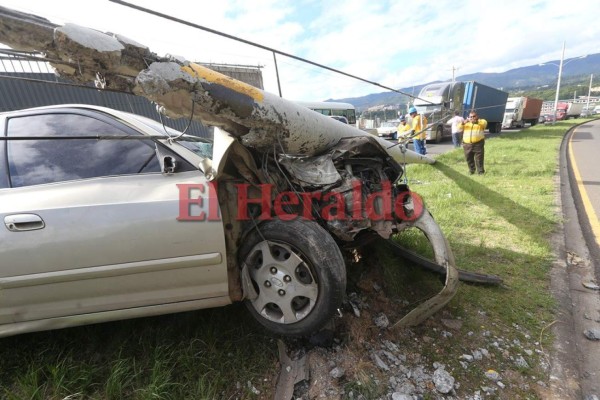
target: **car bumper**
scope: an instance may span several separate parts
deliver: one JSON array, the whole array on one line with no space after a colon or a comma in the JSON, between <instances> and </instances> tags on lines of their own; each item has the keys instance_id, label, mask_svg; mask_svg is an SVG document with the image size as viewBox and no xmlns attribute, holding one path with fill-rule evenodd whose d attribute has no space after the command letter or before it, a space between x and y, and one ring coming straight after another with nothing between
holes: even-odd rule
<instances>
[{"instance_id":1,"label":"car bumper","mask_svg":"<svg viewBox=\"0 0 600 400\"><path fill-rule=\"evenodd\" d=\"M393 139L396 133L397 132L390 132L386 133L378 133L377 136L381 138L388 139Z\"/></svg>"}]
</instances>

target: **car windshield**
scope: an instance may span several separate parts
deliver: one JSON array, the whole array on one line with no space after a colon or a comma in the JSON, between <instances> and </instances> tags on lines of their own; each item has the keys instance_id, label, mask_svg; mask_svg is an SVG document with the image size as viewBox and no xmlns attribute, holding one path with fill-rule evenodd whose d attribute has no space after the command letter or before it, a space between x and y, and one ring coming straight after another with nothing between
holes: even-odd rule
<instances>
[{"instance_id":1,"label":"car windshield","mask_svg":"<svg viewBox=\"0 0 600 400\"><path fill-rule=\"evenodd\" d=\"M140 122L152 129L158 134L164 136L168 136L172 138L177 138L177 142L189 150L202 157L212 159L213 149L213 141L207 138L185 134L183 136L181 131L173 129L154 120L136 115L132 116Z\"/></svg>"}]
</instances>

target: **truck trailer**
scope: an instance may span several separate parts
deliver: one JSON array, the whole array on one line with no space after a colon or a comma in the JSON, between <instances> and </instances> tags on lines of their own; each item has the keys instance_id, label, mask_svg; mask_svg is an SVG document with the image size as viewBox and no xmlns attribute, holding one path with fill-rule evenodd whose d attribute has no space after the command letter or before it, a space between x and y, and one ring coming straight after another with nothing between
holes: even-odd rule
<instances>
[{"instance_id":1,"label":"truck trailer","mask_svg":"<svg viewBox=\"0 0 600 400\"><path fill-rule=\"evenodd\" d=\"M526 123L530 123L532 126L536 124L541 114L543 100L524 96L522 97L511 97L507 99L504 117L502 125L502 128L507 128L524 127Z\"/></svg>"},{"instance_id":2,"label":"truck trailer","mask_svg":"<svg viewBox=\"0 0 600 400\"><path fill-rule=\"evenodd\" d=\"M451 128L446 122L454 115L454 111L458 111L465 118L471 110L475 110L481 118L488 122L488 129L490 133L497 133L501 131L504 114L508 93L482 84L474 81L457 82L446 82L427 85L420 91L418 98L415 98L414 104L420 114L424 115L428 118L429 124L427 131L427 140L439 143L446 137L451 137Z\"/></svg>"},{"instance_id":3,"label":"truck trailer","mask_svg":"<svg viewBox=\"0 0 600 400\"><path fill-rule=\"evenodd\" d=\"M578 103L571 101L569 101L565 119L574 118L579 118L580 115L585 105L585 103Z\"/></svg>"}]
</instances>

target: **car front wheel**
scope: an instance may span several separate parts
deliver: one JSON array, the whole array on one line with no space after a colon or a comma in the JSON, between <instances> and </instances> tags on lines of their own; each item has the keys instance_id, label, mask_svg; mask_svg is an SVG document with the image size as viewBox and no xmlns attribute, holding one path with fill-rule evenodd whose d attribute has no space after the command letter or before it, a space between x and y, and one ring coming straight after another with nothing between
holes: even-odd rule
<instances>
[{"instance_id":1,"label":"car front wheel","mask_svg":"<svg viewBox=\"0 0 600 400\"><path fill-rule=\"evenodd\" d=\"M248 276L256 294L254 298L247 300L248 309L259 322L273 333L291 336L307 336L319 330L330 320L342 302L346 286L346 276L344 260L339 248L329 233L315 222L297 219L292 221L273 220L265 222L247 236L240 250L242 267L247 269Z\"/></svg>"}]
</instances>

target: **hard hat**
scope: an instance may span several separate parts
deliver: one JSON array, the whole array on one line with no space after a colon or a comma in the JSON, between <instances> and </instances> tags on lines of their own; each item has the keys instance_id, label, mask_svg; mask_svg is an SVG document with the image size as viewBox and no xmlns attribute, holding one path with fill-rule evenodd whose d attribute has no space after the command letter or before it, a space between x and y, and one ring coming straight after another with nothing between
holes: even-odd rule
<instances>
[{"instance_id":1,"label":"hard hat","mask_svg":"<svg viewBox=\"0 0 600 400\"><path fill-rule=\"evenodd\" d=\"M409 114L416 113L417 113L417 109L413 106L409 108Z\"/></svg>"},{"instance_id":2,"label":"hard hat","mask_svg":"<svg viewBox=\"0 0 600 400\"><path fill-rule=\"evenodd\" d=\"M400 115L400 120L401 122L406 120L404 115L402 115L401 117Z\"/></svg>"}]
</instances>

